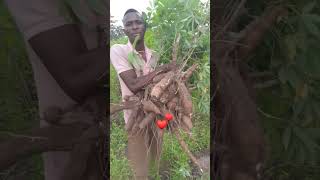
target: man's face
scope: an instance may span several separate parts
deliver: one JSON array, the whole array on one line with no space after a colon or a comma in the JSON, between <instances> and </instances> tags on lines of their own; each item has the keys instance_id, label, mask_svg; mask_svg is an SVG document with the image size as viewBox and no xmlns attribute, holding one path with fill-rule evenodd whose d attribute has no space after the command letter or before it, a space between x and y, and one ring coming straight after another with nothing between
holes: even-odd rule
<instances>
[{"instance_id":1,"label":"man's face","mask_svg":"<svg viewBox=\"0 0 320 180\"><path fill-rule=\"evenodd\" d=\"M131 42L133 43L136 36L140 35L140 40L142 40L144 36L145 30L145 26L142 18L138 13L134 12L130 12L125 15L123 21L124 27L124 31L125 33L128 37L130 41Z\"/></svg>"}]
</instances>

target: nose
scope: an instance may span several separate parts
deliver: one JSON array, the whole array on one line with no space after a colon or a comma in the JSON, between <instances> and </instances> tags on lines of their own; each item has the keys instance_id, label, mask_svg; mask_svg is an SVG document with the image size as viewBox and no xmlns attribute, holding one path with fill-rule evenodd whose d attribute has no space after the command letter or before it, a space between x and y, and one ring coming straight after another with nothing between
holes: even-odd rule
<instances>
[{"instance_id":1,"label":"nose","mask_svg":"<svg viewBox=\"0 0 320 180\"><path fill-rule=\"evenodd\" d=\"M138 27L139 26L135 23L132 24L132 29L137 29Z\"/></svg>"}]
</instances>

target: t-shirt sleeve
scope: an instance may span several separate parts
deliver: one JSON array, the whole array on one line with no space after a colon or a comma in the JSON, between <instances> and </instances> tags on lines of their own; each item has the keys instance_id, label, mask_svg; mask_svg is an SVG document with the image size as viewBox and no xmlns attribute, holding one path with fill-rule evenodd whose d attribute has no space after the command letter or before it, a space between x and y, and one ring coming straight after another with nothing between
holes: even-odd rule
<instances>
[{"instance_id":1,"label":"t-shirt sleeve","mask_svg":"<svg viewBox=\"0 0 320 180\"><path fill-rule=\"evenodd\" d=\"M4 0L10 12L16 23L16 24L27 40L39 33L57 27L67 24L70 24L66 19L61 11L61 1L55 0Z\"/></svg>"},{"instance_id":2,"label":"t-shirt sleeve","mask_svg":"<svg viewBox=\"0 0 320 180\"><path fill-rule=\"evenodd\" d=\"M117 46L112 46L110 50L110 56L111 62L117 73L118 74L123 73L121 72L127 71L133 69L133 68L129 63L126 57L125 58L126 54L121 51L121 47Z\"/></svg>"}]
</instances>

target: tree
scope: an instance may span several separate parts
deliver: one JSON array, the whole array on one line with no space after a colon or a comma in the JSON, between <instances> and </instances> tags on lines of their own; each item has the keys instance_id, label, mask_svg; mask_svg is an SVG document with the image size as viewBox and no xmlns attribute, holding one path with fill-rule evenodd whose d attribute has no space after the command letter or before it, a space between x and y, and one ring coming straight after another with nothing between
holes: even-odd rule
<instances>
[{"instance_id":1,"label":"tree","mask_svg":"<svg viewBox=\"0 0 320 180\"><path fill-rule=\"evenodd\" d=\"M113 16L111 16L110 25L110 40L114 40L124 36L123 27L119 25L117 25L115 20L112 20Z\"/></svg>"}]
</instances>

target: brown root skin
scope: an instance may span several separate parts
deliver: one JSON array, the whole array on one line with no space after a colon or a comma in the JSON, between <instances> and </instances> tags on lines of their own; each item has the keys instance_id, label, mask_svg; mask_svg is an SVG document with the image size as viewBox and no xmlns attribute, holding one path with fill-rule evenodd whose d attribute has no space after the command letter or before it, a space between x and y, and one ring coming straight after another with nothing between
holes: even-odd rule
<instances>
[{"instance_id":1,"label":"brown root skin","mask_svg":"<svg viewBox=\"0 0 320 180\"><path fill-rule=\"evenodd\" d=\"M263 38L267 31L269 31L271 26L276 22L279 17L287 15L288 11L287 9L281 6L278 6L274 7L270 7L266 10L262 16L249 24L241 33L245 34L245 38L241 40L241 42L242 46L239 47L238 52L239 59L244 59L262 42Z\"/></svg>"},{"instance_id":2,"label":"brown root skin","mask_svg":"<svg viewBox=\"0 0 320 180\"><path fill-rule=\"evenodd\" d=\"M128 96L128 95L123 98L125 102L126 101L138 101L140 98L141 93L136 93L138 94Z\"/></svg>"},{"instance_id":3,"label":"brown root skin","mask_svg":"<svg viewBox=\"0 0 320 180\"><path fill-rule=\"evenodd\" d=\"M130 130L129 135L134 136L137 134L140 129L138 124L134 124L131 131Z\"/></svg>"},{"instance_id":4,"label":"brown root skin","mask_svg":"<svg viewBox=\"0 0 320 180\"><path fill-rule=\"evenodd\" d=\"M202 173L203 171L203 170L195 156L192 154L188 147L186 143L182 138L180 135L179 131L177 130L179 129L177 129L173 131L178 140L178 141L180 144L182 148L187 154L195 165L199 168Z\"/></svg>"},{"instance_id":5,"label":"brown root skin","mask_svg":"<svg viewBox=\"0 0 320 180\"><path fill-rule=\"evenodd\" d=\"M133 109L127 123L125 124L125 128L128 132L131 131L131 130L133 126L136 121L137 116L139 108L137 108L137 107Z\"/></svg>"},{"instance_id":6,"label":"brown root skin","mask_svg":"<svg viewBox=\"0 0 320 180\"><path fill-rule=\"evenodd\" d=\"M127 96L124 96L123 100L125 101L129 101L130 96L126 95Z\"/></svg>"},{"instance_id":7,"label":"brown root skin","mask_svg":"<svg viewBox=\"0 0 320 180\"><path fill-rule=\"evenodd\" d=\"M170 113L163 105L160 109L162 117L163 115L163 118L166 113Z\"/></svg>"},{"instance_id":8,"label":"brown root skin","mask_svg":"<svg viewBox=\"0 0 320 180\"><path fill-rule=\"evenodd\" d=\"M167 105L168 110L172 112L173 111L174 111L177 105L179 99L177 98L179 97L173 97L175 98L171 99L172 100L168 102Z\"/></svg>"},{"instance_id":9,"label":"brown root skin","mask_svg":"<svg viewBox=\"0 0 320 180\"><path fill-rule=\"evenodd\" d=\"M159 81L165 77L167 73L163 73L156 75L153 79L153 83L156 83L161 82Z\"/></svg>"},{"instance_id":10,"label":"brown root skin","mask_svg":"<svg viewBox=\"0 0 320 180\"><path fill-rule=\"evenodd\" d=\"M138 113L136 121L133 126L130 132L129 132L131 136L133 136L137 134L140 129L139 126L140 122L142 122L142 121L146 116L146 114L142 111L138 111Z\"/></svg>"},{"instance_id":11,"label":"brown root skin","mask_svg":"<svg viewBox=\"0 0 320 180\"><path fill-rule=\"evenodd\" d=\"M174 82L171 84L170 85L168 88L168 91L170 95L171 96L175 96L177 93L177 86L175 82Z\"/></svg>"},{"instance_id":12,"label":"brown root skin","mask_svg":"<svg viewBox=\"0 0 320 180\"><path fill-rule=\"evenodd\" d=\"M154 112L155 114L159 114L161 113L160 110L152 101L148 100L145 101L145 100L142 101L143 109L145 112Z\"/></svg>"},{"instance_id":13,"label":"brown root skin","mask_svg":"<svg viewBox=\"0 0 320 180\"><path fill-rule=\"evenodd\" d=\"M196 69L197 69L198 65L199 64L194 64L189 68L188 68L186 72L184 74L181 80L184 82L188 81L191 76Z\"/></svg>"},{"instance_id":14,"label":"brown root skin","mask_svg":"<svg viewBox=\"0 0 320 180\"><path fill-rule=\"evenodd\" d=\"M182 121L186 126L189 130L191 130L193 126L192 123L191 118L185 115L182 116Z\"/></svg>"},{"instance_id":15,"label":"brown root skin","mask_svg":"<svg viewBox=\"0 0 320 180\"><path fill-rule=\"evenodd\" d=\"M135 136L139 130L139 123L144 119L145 115L144 111L141 109L139 109L136 116L136 119L135 119L131 129L128 131L127 132L129 136Z\"/></svg>"},{"instance_id":16,"label":"brown root skin","mask_svg":"<svg viewBox=\"0 0 320 180\"><path fill-rule=\"evenodd\" d=\"M189 138L193 140L192 133L190 129L182 122L181 124L180 122L179 128L180 128L186 133Z\"/></svg>"},{"instance_id":17,"label":"brown root skin","mask_svg":"<svg viewBox=\"0 0 320 180\"><path fill-rule=\"evenodd\" d=\"M162 95L164 91L170 84L173 80L174 76L175 78L175 73L171 71L167 73L165 77L152 88L150 95L155 99L159 99L161 95Z\"/></svg>"},{"instance_id":18,"label":"brown root skin","mask_svg":"<svg viewBox=\"0 0 320 180\"><path fill-rule=\"evenodd\" d=\"M177 92L177 87L175 83L171 83L169 86L164 92L160 98L160 102L164 104L168 103L171 99L175 97Z\"/></svg>"},{"instance_id":19,"label":"brown root skin","mask_svg":"<svg viewBox=\"0 0 320 180\"><path fill-rule=\"evenodd\" d=\"M191 96L187 88L184 83L178 81L179 96L181 104L184 114L190 117L192 114L192 101Z\"/></svg>"},{"instance_id":20,"label":"brown root skin","mask_svg":"<svg viewBox=\"0 0 320 180\"><path fill-rule=\"evenodd\" d=\"M178 34L176 39L175 40L173 44L172 55L172 62L175 63L176 63L177 59L178 49L180 38L181 37L180 34Z\"/></svg>"},{"instance_id":21,"label":"brown root skin","mask_svg":"<svg viewBox=\"0 0 320 180\"><path fill-rule=\"evenodd\" d=\"M169 98L169 92L166 90L162 95L159 100L161 103L166 104Z\"/></svg>"},{"instance_id":22,"label":"brown root skin","mask_svg":"<svg viewBox=\"0 0 320 180\"><path fill-rule=\"evenodd\" d=\"M156 116L156 114L151 112L152 113L147 114L147 115L139 124L139 128L142 129L145 127L154 120L155 120Z\"/></svg>"},{"instance_id":23,"label":"brown root skin","mask_svg":"<svg viewBox=\"0 0 320 180\"><path fill-rule=\"evenodd\" d=\"M119 111L126 109L131 109L133 108L141 105L141 102L137 100L133 101L129 101L123 102L120 104L110 104L110 115L111 115Z\"/></svg>"}]
</instances>

